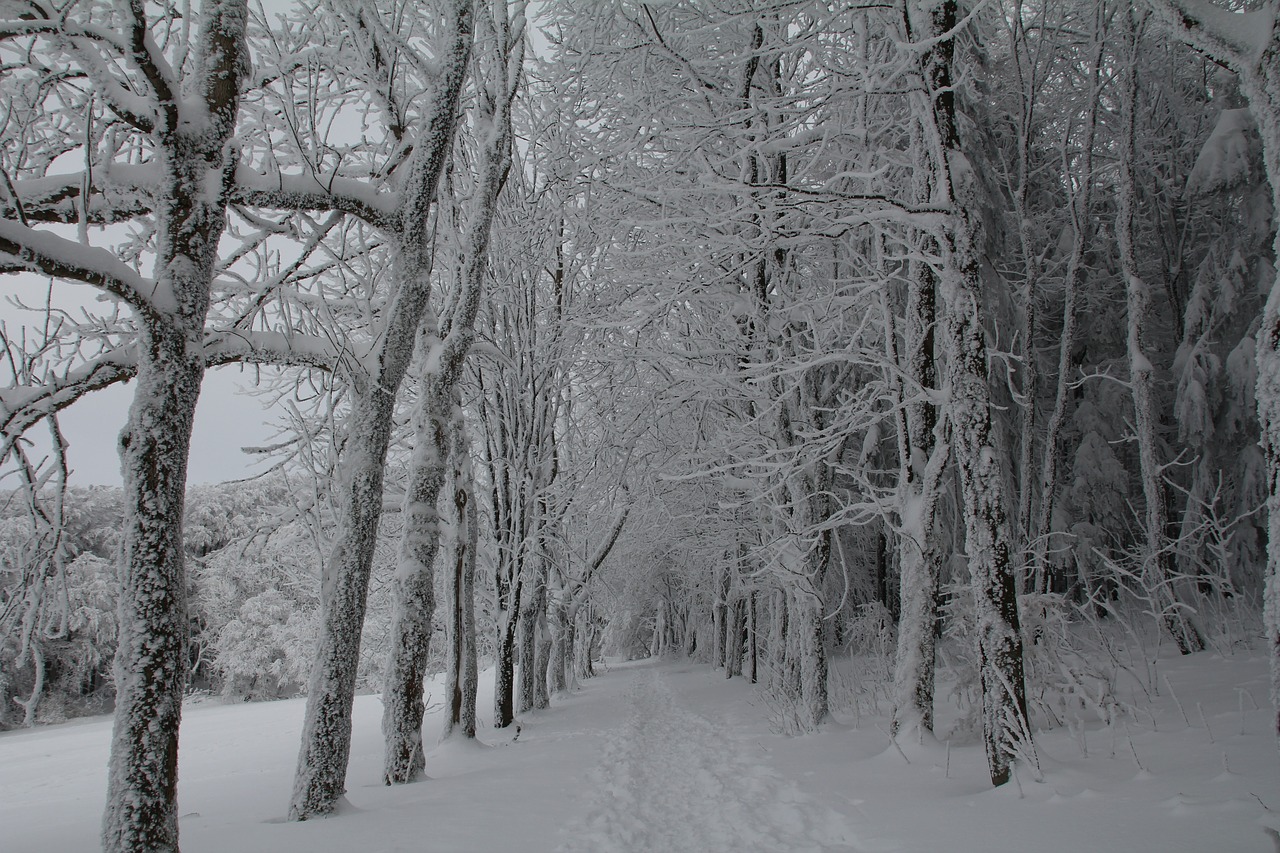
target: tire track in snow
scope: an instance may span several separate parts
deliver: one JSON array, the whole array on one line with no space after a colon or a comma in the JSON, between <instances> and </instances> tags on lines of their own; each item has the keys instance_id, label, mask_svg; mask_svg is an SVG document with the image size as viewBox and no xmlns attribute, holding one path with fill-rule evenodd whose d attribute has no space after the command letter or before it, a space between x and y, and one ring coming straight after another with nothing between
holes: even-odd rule
<instances>
[{"instance_id":1,"label":"tire track in snow","mask_svg":"<svg viewBox=\"0 0 1280 853\"><path fill-rule=\"evenodd\" d=\"M633 714L618 735L606 745L603 763L593 774L596 790L586 816L565 829L570 838L560 849L562 853L687 853L693 851L746 853L856 851L842 816L804 796L793 783L744 758L731 738L707 719L678 706L669 684L657 672L640 673L629 691Z\"/></svg>"}]
</instances>

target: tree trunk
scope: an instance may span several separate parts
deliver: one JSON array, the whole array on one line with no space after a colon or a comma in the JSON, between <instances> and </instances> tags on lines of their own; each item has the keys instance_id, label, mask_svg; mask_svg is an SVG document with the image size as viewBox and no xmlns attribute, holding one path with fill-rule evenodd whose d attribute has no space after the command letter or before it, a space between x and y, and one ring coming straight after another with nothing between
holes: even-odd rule
<instances>
[{"instance_id":1,"label":"tree trunk","mask_svg":"<svg viewBox=\"0 0 1280 853\"><path fill-rule=\"evenodd\" d=\"M474 596L475 561L478 542L478 516L470 454L470 447L455 388L455 410L451 456L451 490L453 497L455 532L450 562L452 569L450 581L446 586L448 650L446 656L446 691L448 711L443 731L445 739L457 730L465 737L474 738L476 734L478 673Z\"/></svg>"},{"instance_id":2,"label":"tree trunk","mask_svg":"<svg viewBox=\"0 0 1280 853\"><path fill-rule=\"evenodd\" d=\"M923 400L905 404L905 447L900 460L903 502L899 510L899 627L894 679L895 702L891 730L894 734L916 727L932 732L935 683L937 602L942 559L936 531L940 482L947 455L946 447L938 447L935 433L939 420L936 406ZM926 265L917 264L910 274L904 327L905 371L911 384L905 396L909 401L936 391L935 327L936 323L936 275Z\"/></svg>"},{"instance_id":3,"label":"tree trunk","mask_svg":"<svg viewBox=\"0 0 1280 853\"><path fill-rule=\"evenodd\" d=\"M815 731L828 715L828 676L826 651L824 641L824 603L818 589L801 589L796 591L792 598L793 613L789 620L789 639L792 643L796 683L798 690L797 720L802 731Z\"/></svg>"},{"instance_id":4,"label":"tree trunk","mask_svg":"<svg viewBox=\"0 0 1280 853\"><path fill-rule=\"evenodd\" d=\"M1012 754L1030 753L1016 579L1011 551L1011 534L1003 495L1005 459L997 452L993 426L978 251L976 190L960 141L956 121L952 69L957 8L956 0L921 0L909 21L919 36L933 42L921 55L925 94L913 97L916 115L924 130L922 166L928 170L934 202L950 208L937 237L940 251L939 290L944 304L943 321L952 440L962 495L967 550L974 597L983 706L983 733L992 784L1002 785L1010 779Z\"/></svg>"},{"instance_id":5,"label":"tree trunk","mask_svg":"<svg viewBox=\"0 0 1280 853\"><path fill-rule=\"evenodd\" d=\"M725 666L724 665L726 679L736 675L741 676L743 671L745 614L744 599L736 598L728 609L728 621Z\"/></svg>"},{"instance_id":6,"label":"tree trunk","mask_svg":"<svg viewBox=\"0 0 1280 853\"><path fill-rule=\"evenodd\" d=\"M567 689L568 683L566 639L568 635L567 617L567 609L557 596L552 606L549 625L551 638L549 653L548 682L549 690L554 693L562 693Z\"/></svg>"},{"instance_id":7,"label":"tree trunk","mask_svg":"<svg viewBox=\"0 0 1280 853\"><path fill-rule=\"evenodd\" d=\"M187 461L194 414L204 368L199 349L187 346L194 331L156 322L140 329L138 383L126 428L119 437L122 471L129 508L125 523L119 604L119 638L114 667L116 699L102 842L105 851L178 851L178 818L176 796L179 722L187 675L188 614L182 538L182 524ZM191 289L207 295L209 286L191 282Z\"/></svg>"},{"instance_id":8,"label":"tree trunk","mask_svg":"<svg viewBox=\"0 0 1280 853\"><path fill-rule=\"evenodd\" d=\"M393 394L382 382L356 391L353 397L344 456L343 525L322 574L321 616L303 726L303 736L289 812L290 820L303 820L332 812L343 793L350 748L351 719L367 593L382 504L384 465L394 407Z\"/></svg>"},{"instance_id":9,"label":"tree trunk","mask_svg":"<svg viewBox=\"0 0 1280 853\"><path fill-rule=\"evenodd\" d=\"M178 814L176 798L179 721L187 676L188 610L182 531L187 468L194 414L205 367L202 346L219 241L225 226L227 190L236 151L226 144L234 132L238 111L247 13L245 1L210 6L196 36L203 46L191 89L200 102L197 108L175 103L161 104L160 121L181 120L186 109L198 109L201 119L195 132L186 126L157 129L154 156L163 172L155 213L157 292L167 290L174 304L167 315L154 308L138 311L137 385L128 420L119 440L126 505L118 606L119 632L114 669L116 699L101 839L104 853L163 852L178 851Z\"/></svg>"},{"instance_id":10,"label":"tree trunk","mask_svg":"<svg viewBox=\"0 0 1280 853\"><path fill-rule=\"evenodd\" d=\"M517 712L521 714L534 708L534 687L536 671L536 622L537 618L536 603L532 601L526 606L521 608L518 628L519 644ZM536 592L528 597L536 600Z\"/></svg>"},{"instance_id":11,"label":"tree trunk","mask_svg":"<svg viewBox=\"0 0 1280 853\"><path fill-rule=\"evenodd\" d=\"M548 629L545 602L546 595L544 591L544 606L539 610L536 627L536 652L533 705L534 709L546 709L550 706L549 673L551 654L551 641Z\"/></svg>"},{"instance_id":12,"label":"tree trunk","mask_svg":"<svg viewBox=\"0 0 1280 853\"><path fill-rule=\"evenodd\" d=\"M403 505L404 524L397 567L392 583L392 619L389 650L383 677L384 785L412 783L426 767L421 735L424 712L423 682L428 658L434 611L434 566L440 542L440 514L436 505L446 479L446 462L449 452L452 391L444 386L439 372L424 373L420 397L414 416L415 441ZM419 351L424 360L431 352L436 339L434 324L426 317L419 338Z\"/></svg>"},{"instance_id":13,"label":"tree trunk","mask_svg":"<svg viewBox=\"0 0 1280 853\"><path fill-rule=\"evenodd\" d=\"M516 629L519 621L514 612L510 611L502 614L498 624L497 639L495 656L494 728L501 729L513 724L515 715L514 694Z\"/></svg>"},{"instance_id":14,"label":"tree trunk","mask_svg":"<svg viewBox=\"0 0 1280 853\"><path fill-rule=\"evenodd\" d=\"M715 599L713 607L713 632L712 663L713 669L725 666L727 658L728 630L728 596L730 576L727 566L721 565L716 567L713 574L713 583Z\"/></svg>"}]
</instances>

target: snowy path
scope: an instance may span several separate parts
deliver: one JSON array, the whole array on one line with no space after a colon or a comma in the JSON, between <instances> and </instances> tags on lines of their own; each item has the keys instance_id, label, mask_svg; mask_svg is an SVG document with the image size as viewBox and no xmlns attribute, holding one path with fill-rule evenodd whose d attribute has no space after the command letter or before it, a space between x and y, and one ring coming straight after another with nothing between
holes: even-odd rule
<instances>
[{"instance_id":1,"label":"snowy path","mask_svg":"<svg viewBox=\"0 0 1280 853\"><path fill-rule=\"evenodd\" d=\"M694 851L746 853L750 851L854 851L843 817L800 793L795 785L741 754L746 745L733 740L718 725L682 707L660 670L638 672L630 691L631 718L607 745L602 765L593 775L595 792L586 817L565 830L570 839L561 849L565 853L656 853Z\"/></svg>"}]
</instances>

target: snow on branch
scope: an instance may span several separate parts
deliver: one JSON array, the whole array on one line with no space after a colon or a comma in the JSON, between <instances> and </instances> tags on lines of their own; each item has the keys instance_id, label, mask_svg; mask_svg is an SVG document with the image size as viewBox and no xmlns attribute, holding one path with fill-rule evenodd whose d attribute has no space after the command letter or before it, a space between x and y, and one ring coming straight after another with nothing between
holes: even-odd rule
<instances>
[{"instance_id":1,"label":"snow on branch","mask_svg":"<svg viewBox=\"0 0 1280 853\"><path fill-rule=\"evenodd\" d=\"M1179 38L1196 50L1238 72L1252 69L1259 61L1267 46L1271 42L1277 23L1278 4L1272 2L1255 11L1245 12L1230 11L1206 0L1147 0L1157 18Z\"/></svg>"},{"instance_id":2,"label":"snow on branch","mask_svg":"<svg viewBox=\"0 0 1280 853\"><path fill-rule=\"evenodd\" d=\"M147 215L152 212L152 195L158 186L159 173L155 163L135 164L108 163L94 168L91 174L76 172L18 180L0 186L6 197L0 204L0 209L22 221L61 224L77 224L83 212L90 224L105 224ZM81 198L91 178L90 191L87 202Z\"/></svg>"},{"instance_id":3,"label":"snow on branch","mask_svg":"<svg viewBox=\"0 0 1280 853\"><path fill-rule=\"evenodd\" d=\"M0 272L27 271L91 285L120 298L137 309L152 312L166 312L175 310L174 297L168 290L142 276L107 250L82 244L45 231L30 228L19 223L0 220Z\"/></svg>"},{"instance_id":4,"label":"snow on branch","mask_svg":"<svg viewBox=\"0 0 1280 853\"><path fill-rule=\"evenodd\" d=\"M206 337L205 347L206 365L213 366L235 363L269 365L280 367L303 367L329 371L334 369L346 353L331 341L320 337L267 331L234 330L209 332Z\"/></svg>"},{"instance_id":5,"label":"snow on branch","mask_svg":"<svg viewBox=\"0 0 1280 853\"><path fill-rule=\"evenodd\" d=\"M138 370L136 350L133 345L125 345L36 385L19 385L0 390L0 460L8 456L25 433L44 419L69 407L87 394L135 378ZM332 370L342 355L336 346L319 338L268 332L209 332L205 345L206 362L210 367L236 363Z\"/></svg>"},{"instance_id":6,"label":"snow on branch","mask_svg":"<svg viewBox=\"0 0 1280 853\"><path fill-rule=\"evenodd\" d=\"M111 28L70 18L72 8L60 9L50 4L30 0L20 5L18 13L5 9L13 18L0 21L0 41L28 37L47 37L73 57L81 72L92 82L95 93L106 101L119 117L137 129L148 133L162 126L171 129L178 125L172 72L159 53L147 27L146 19L131 4L119 4L130 16L124 27L127 31L123 36ZM122 80L122 67L130 67L144 78L150 91L140 95L127 80Z\"/></svg>"},{"instance_id":7,"label":"snow on branch","mask_svg":"<svg viewBox=\"0 0 1280 853\"><path fill-rule=\"evenodd\" d=\"M44 418L64 409L88 393L132 378L137 372L136 353L131 345L113 351L35 386L25 385L0 390L0 458L5 458L14 443L24 432Z\"/></svg>"},{"instance_id":8,"label":"snow on branch","mask_svg":"<svg viewBox=\"0 0 1280 853\"><path fill-rule=\"evenodd\" d=\"M337 211L353 215L379 230L394 231L396 223L397 196L387 193L379 193L376 188L368 183L335 175L297 174L265 174L243 166L237 169L231 203L274 209L298 211Z\"/></svg>"}]
</instances>

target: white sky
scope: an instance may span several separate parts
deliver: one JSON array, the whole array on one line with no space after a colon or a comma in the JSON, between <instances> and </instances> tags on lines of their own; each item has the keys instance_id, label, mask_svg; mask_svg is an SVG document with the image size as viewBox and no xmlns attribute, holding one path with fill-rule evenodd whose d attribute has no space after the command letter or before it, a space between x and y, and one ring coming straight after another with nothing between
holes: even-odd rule
<instances>
[{"instance_id":1,"label":"white sky","mask_svg":"<svg viewBox=\"0 0 1280 853\"><path fill-rule=\"evenodd\" d=\"M244 454L239 448L267 444L273 431L263 421L267 416L257 399L240 393L238 389L252 384L253 375L233 366L207 371L197 410L189 464L190 484L213 483L245 477L264 469L263 457ZM131 383L111 387L87 396L61 414L60 423L68 442L68 463L72 470L71 482L78 485L119 485L121 481L117 448L118 436L125 423L134 389ZM32 438L44 439L45 429L37 426Z\"/></svg>"}]
</instances>

